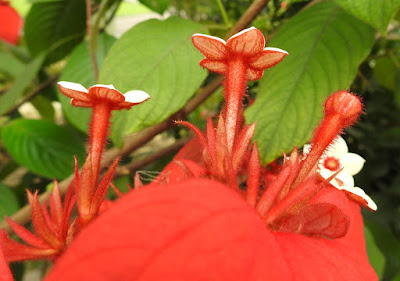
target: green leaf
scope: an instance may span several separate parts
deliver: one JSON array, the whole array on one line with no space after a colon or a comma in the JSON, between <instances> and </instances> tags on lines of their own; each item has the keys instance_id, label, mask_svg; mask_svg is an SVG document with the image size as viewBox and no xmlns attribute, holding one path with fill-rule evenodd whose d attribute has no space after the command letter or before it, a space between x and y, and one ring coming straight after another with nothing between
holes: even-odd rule
<instances>
[{"instance_id":1,"label":"green leaf","mask_svg":"<svg viewBox=\"0 0 400 281\"><path fill-rule=\"evenodd\" d=\"M41 54L34 59L28 64L25 67L23 71L19 73L19 74L15 79L11 87L7 92L0 96L0 114L7 112L23 95L28 87L32 82L35 78L41 67L45 58L45 54Z\"/></svg>"},{"instance_id":2,"label":"green leaf","mask_svg":"<svg viewBox=\"0 0 400 281\"><path fill-rule=\"evenodd\" d=\"M290 152L295 146L300 147L310 139L311 134L321 117L325 98L333 92L337 90L348 88L355 76L359 65L368 54L374 42L374 30L363 22L352 16L331 2L323 2L314 5L295 16L282 27L270 41L269 45L280 48L289 52L289 56L276 66L264 72L264 76L260 81L256 101L245 113L247 123L257 122L255 137L259 146L262 162L267 163L282 155L283 152Z\"/></svg>"},{"instance_id":3,"label":"green leaf","mask_svg":"<svg viewBox=\"0 0 400 281\"><path fill-rule=\"evenodd\" d=\"M379 248L381 252L385 255L386 259L386 263L385 274L388 275L392 275L397 274L400 267L400 242L391 232L389 226L385 225L378 221L377 217L373 217L372 219L365 219L365 224L371 232L375 240L376 244Z\"/></svg>"},{"instance_id":4,"label":"green leaf","mask_svg":"<svg viewBox=\"0 0 400 281\"><path fill-rule=\"evenodd\" d=\"M104 84L114 84L116 88L122 92L136 89L145 91L150 95L151 99L127 111L117 112L111 136L116 144L121 145L123 136L140 130L146 127L159 123L180 109L186 103L203 81L207 74L198 64L202 56L191 44L191 35L197 32L206 33L205 28L201 25L190 21L178 18L170 18L164 21L156 20L149 20L135 26L124 34L114 45L105 59L100 72L100 81Z\"/></svg>"},{"instance_id":5,"label":"green leaf","mask_svg":"<svg viewBox=\"0 0 400 281\"><path fill-rule=\"evenodd\" d=\"M2 72L13 77L17 76L22 71L25 66L23 62L22 62L10 53L9 52L5 52L0 50L0 72Z\"/></svg>"},{"instance_id":6,"label":"green leaf","mask_svg":"<svg viewBox=\"0 0 400 281\"><path fill-rule=\"evenodd\" d=\"M48 64L60 60L70 52L75 46L81 42L85 34L86 26L86 6L85 1L79 0L65 0L61 1L43 2L34 3L31 8L26 18L24 26L24 31L26 43L31 55L36 56L45 50L49 50L46 62Z\"/></svg>"},{"instance_id":7,"label":"green leaf","mask_svg":"<svg viewBox=\"0 0 400 281\"><path fill-rule=\"evenodd\" d=\"M385 56L386 57L381 57L377 59L374 68L374 75L378 83L390 90L394 90L395 88L395 80L396 74L398 69L393 61L389 57Z\"/></svg>"},{"instance_id":8,"label":"green leaf","mask_svg":"<svg viewBox=\"0 0 400 281\"><path fill-rule=\"evenodd\" d=\"M399 68L396 72L395 80L394 89L395 100L399 108L400 108L400 70Z\"/></svg>"},{"instance_id":9,"label":"green leaf","mask_svg":"<svg viewBox=\"0 0 400 281\"><path fill-rule=\"evenodd\" d=\"M172 0L139 0L140 4L141 3L150 9L162 15L168 7L171 1Z\"/></svg>"},{"instance_id":10,"label":"green leaf","mask_svg":"<svg viewBox=\"0 0 400 281\"><path fill-rule=\"evenodd\" d=\"M400 271L393 279L392 281L400 281Z\"/></svg>"},{"instance_id":11,"label":"green leaf","mask_svg":"<svg viewBox=\"0 0 400 281\"><path fill-rule=\"evenodd\" d=\"M60 77L60 81L68 81L82 84L84 87L88 88L96 83L95 79L87 42L83 42L73 50ZM91 110L87 108L83 108L73 107L70 103L71 99L65 96L57 89L58 98L62 105L65 116L71 124L83 132L87 131L90 118ZM104 58L115 41L115 38L106 34L101 34L98 38L96 59L97 57L97 65L101 66Z\"/></svg>"},{"instance_id":12,"label":"green leaf","mask_svg":"<svg viewBox=\"0 0 400 281\"><path fill-rule=\"evenodd\" d=\"M31 103L39 113L42 118L49 121L53 121L55 112L54 108L52 104L52 101L48 99L42 95L38 95L30 101Z\"/></svg>"},{"instance_id":13,"label":"green leaf","mask_svg":"<svg viewBox=\"0 0 400 281\"><path fill-rule=\"evenodd\" d=\"M2 221L4 216L9 216L16 212L19 208L19 206L17 198L14 193L10 190L10 188L0 183L0 221Z\"/></svg>"},{"instance_id":14,"label":"green leaf","mask_svg":"<svg viewBox=\"0 0 400 281\"><path fill-rule=\"evenodd\" d=\"M368 227L364 227L364 231L366 242L366 246L369 259L370 263L374 269L380 279L383 275L385 263L385 257L380 250L376 244L376 243L372 234Z\"/></svg>"},{"instance_id":15,"label":"green leaf","mask_svg":"<svg viewBox=\"0 0 400 281\"><path fill-rule=\"evenodd\" d=\"M364 21L374 27L378 30L383 34L385 34L390 21L394 16L398 9L400 4L400 0L335 0L337 3L353 15Z\"/></svg>"},{"instance_id":16,"label":"green leaf","mask_svg":"<svg viewBox=\"0 0 400 281\"><path fill-rule=\"evenodd\" d=\"M46 177L59 179L63 179L70 175L73 171L73 156L77 155L78 159L82 159L85 152L84 146L81 138L68 128L59 126L47 121L39 120L17 119L10 123L2 129L1 135L4 145L9 153L19 164L28 168L33 172Z\"/></svg>"}]
</instances>

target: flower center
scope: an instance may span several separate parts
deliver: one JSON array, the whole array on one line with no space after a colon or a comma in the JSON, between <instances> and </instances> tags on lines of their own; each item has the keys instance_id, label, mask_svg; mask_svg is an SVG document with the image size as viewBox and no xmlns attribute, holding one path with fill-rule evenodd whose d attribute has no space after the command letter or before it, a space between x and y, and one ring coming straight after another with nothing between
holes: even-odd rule
<instances>
[{"instance_id":1,"label":"flower center","mask_svg":"<svg viewBox=\"0 0 400 281\"><path fill-rule=\"evenodd\" d=\"M339 170L340 166L340 162L339 159L335 158L336 157L328 156L330 157L326 157L323 163L324 168L329 169L327 170L335 171Z\"/></svg>"}]
</instances>

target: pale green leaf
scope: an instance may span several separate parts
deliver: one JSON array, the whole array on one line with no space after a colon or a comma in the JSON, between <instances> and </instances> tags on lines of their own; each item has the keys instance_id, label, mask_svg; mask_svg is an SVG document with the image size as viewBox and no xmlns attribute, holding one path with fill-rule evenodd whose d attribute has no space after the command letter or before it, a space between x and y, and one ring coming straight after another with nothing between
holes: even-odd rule
<instances>
[{"instance_id":1,"label":"pale green leaf","mask_svg":"<svg viewBox=\"0 0 400 281\"><path fill-rule=\"evenodd\" d=\"M87 42L83 42L73 50L68 60L60 78L60 81L68 81L82 84L84 87L88 88L96 83L94 75L93 67L88 49L88 45ZM69 122L81 131L86 132L88 128L88 124L90 119L91 110L88 108L73 107L70 103L71 99L61 94L58 89L58 98L62 105L64 113ZM115 38L106 34L101 34L98 38L96 59L98 67L102 64L104 58L114 42L115 42Z\"/></svg>"},{"instance_id":2,"label":"pale green leaf","mask_svg":"<svg viewBox=\"0 0 400 281\"><path fill-rule=\"evenodd\" d=\"M29 63L26 66L16 77L11 87L7 92L0 96L0 114L7 112L23 95L28 87L36 77L42 65L45 58L45 54L41 54L34 59Z\"/></svg>"},{"instance_id":3,"label":"pale green leaf","mask_svg":"<svg viewBox=\"0 0 400 281\"><path fill-rule=\"evenodd\" d=\"M300 147L308 141L314 128L322 116L322 106L326 97L335 91L348 88L355 77L359 65L368 54L374 42L374 30L366 24L346 12L332 2L324 2L314 5L295 16L282 27L270 41L269 46L281 48L290 53L279 65L265 71L264 77L260 81L256 102L245 112L247 123L257 122L255 137L258 144L263 162L267 163L282 155L283 152L290 152L295 146Z\"/></svg>"},{"instance_id":4,"label":"pale green leaf","mask_svg":"<svg viewBox=\"0 0 400 281\"><path fill-rule=\"evenodd\" d=\"M385 34L390 21L394 16L398 9L400 4L400 0L335 0L336 2L349 12L355 16L369 24L374 27L378 30L383 34Z\"/></svg>"},{"instance_id":5,"label":"pale green leaf","mask_svg":"<svg viewBox=\"0 0 400 281\"><path fill-rule=\"evenodd\" d=\"M112 134L113 141L121 145L123 136L140 130L146 127L159 123L180 109L189 99L200 85L208 73L198 65L202 56L191 44L191 35L197 32L207 32L203 26L190 21L178 18L170 18L164 21L156 20L150 20L137 25L128 31L114 44L101 67L100 82L104 84L112 84L123 93L135 89L147 91L151 98L144 103L133 107L130 111L119 111L115 119Z\"/></svg>"},{"instance_id":6,"label":"pale green leaf","mask_svg":"<svg viewBox=\"0 0 400 281\"><path fill-rule=\"evenodd\" d=\"M63 0L61 1L39 2L33 4L25 20L24 29L25 38L28 49L33 56L35 56L47 49L48 54L46 62L51 63L63 58L66 55L82 40L86 32L86 5L84 0Z\"/></svg>"}]
</instances>

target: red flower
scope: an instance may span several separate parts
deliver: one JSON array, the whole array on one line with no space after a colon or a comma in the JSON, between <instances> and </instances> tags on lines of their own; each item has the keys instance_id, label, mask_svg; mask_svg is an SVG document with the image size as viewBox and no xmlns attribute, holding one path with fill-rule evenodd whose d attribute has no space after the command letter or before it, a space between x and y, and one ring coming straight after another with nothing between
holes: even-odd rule
<instances>
[{"instance_id":1,"label":"red flower","mask_svg":"<svg viewBox=\"0 0 400 281\"><path fill-rule=\"evenodd\" d=\"M288 53L281 49L270 47L265 48L265 39L263 35L258 29L251 27L236 34L225 41L217 37L201 34L193 34L192 41L194 45L206 58L201 61L200 65L214 72L225 74L230 68L232 72L231 64L239 60L245 65L245 80L257 80L261 78L264 70L273 66L280 62Z\"/></svg>"},{"instance_id":2,"label":"red flower","mask_svg":"<svg viewBox=\"0 0 400 281\"><path fill-rule=\"evenodd\" d=\"M82 228L98 215L107 190L109 186L118 163L119 159L115 160L108 170L102 181L98 184L100 169L100 163L109 130L111 114L113 110L129 109L133 106L141 103L150 98L148 94L142 91L134 90L123 94L114 88L113 85L94 85L87 90L81 84L63 81L57 84L61 92L72 99L71 104L78 107L92 107L92 116L89 131L89 139L90 147L87 159L81 173L78 173L77 164L76 162L75 182L77 197L77 204L79 215L78 224L79 228Z\"/></svg>"},{"instance_id":3,"label":"red flower","mask_svg":"<svg viewBox=\"0 0 400 281\"><path fill-rule=\"evenodd\" d=\"M0 0L0 39L1 39L11 44L16 45L18 42L20 34L22 29L23 23L22 19L15 10L11 7L7 1Z\"/></svg>"},{"instance_id":4,"label":"red flower","mask_svg":"<svg viewBox=\"0 0 400 281\"><path fill-rule=\"evenodd\" d=\"M362 221L359 208L356 204L347 200L344 194L333 188L320 195L315 201L323 202L336 201L342 204L347 216L352 219L348 233L342 238L331 240L323 238L314 238L298 234L275 232L268 229L260 218L239 195L218 182L202 179L194 179L163 186L154 185L135 190L115 203L113 207L106 211L82 232L55 264L45 281L82 280L106 281L111 280L139 280L143 281L164 280L200 280L249 281L253 280L296 281L338 280L369 281L378 280L368 261L364 244Z\"/></svg>"},{"instance_id":5,"label":"red flower","mask_svg":"<svg viewBox=\"0 0 400 281\"><path fill-rule=\"evenodd\" d=\"M82 107L92 107L92 116L89 131L89 137L90 147L89 154L91 159L92 175L94 184L97 184L98 178L100 171L100 163L103 150L105 145L109 127L112 110L130 109L133 106L141 103L150 98L148 94L142 91L136 90L130 91L124 94L115 89L112 85L103 85L99 84L91 87L88 90L80 84L71 82L62 81L57 83L58 86L61 92L68 97L72 98L71 103L73 106Z\"/></svg>"}]
</instances>

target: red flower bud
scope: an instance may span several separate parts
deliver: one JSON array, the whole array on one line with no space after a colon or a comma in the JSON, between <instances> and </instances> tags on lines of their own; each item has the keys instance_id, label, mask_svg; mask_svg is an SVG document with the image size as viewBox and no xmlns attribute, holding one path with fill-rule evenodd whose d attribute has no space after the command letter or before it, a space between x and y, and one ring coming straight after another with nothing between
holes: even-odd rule
<instances>
[{"instance_id":1,"label":"red flower bud","mask_svg":"<svg viewBox=\"0 0 400 281\"><path fill-rule=\"evenodd\" d=\"M352 125L358 118L362 111L363 106L360 98L352 93L345 91L341 91L335 93L326 100L325 105L325 115L339 115L341 119L342 126L345 127Z\"/></svg>"}]
</instances>

